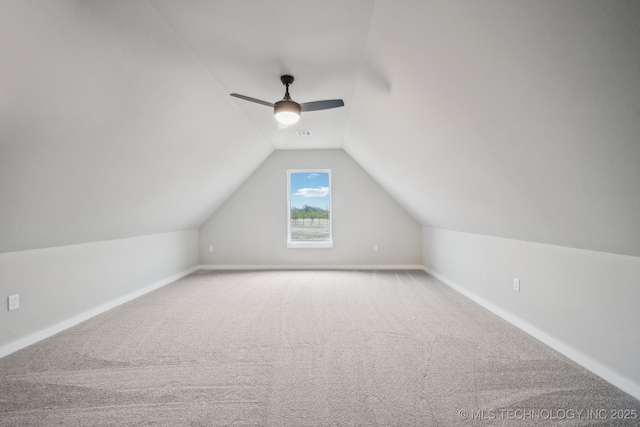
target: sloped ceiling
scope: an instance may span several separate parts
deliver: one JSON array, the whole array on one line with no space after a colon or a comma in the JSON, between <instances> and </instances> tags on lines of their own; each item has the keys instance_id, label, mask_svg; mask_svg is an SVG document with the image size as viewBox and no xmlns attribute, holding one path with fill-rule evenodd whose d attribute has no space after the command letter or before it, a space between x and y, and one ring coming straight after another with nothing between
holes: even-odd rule
<instances>
[{"instance_id":1,"label":"sloped ceiling","mask_svg":"<svg viewBox=\"0 0 640 427\"><path fill-rule=\"evenodd\" d=\"M432 1L428 0L366 1L203 1L36 1L4 0L0 5L0 253L180 230L199 227L275 149L343 148L423 224L453 230L640 256L640 3L633 1ZM275 103L285 92L278 76L287 73L297 77L290 94L299 102L343 97L346 107L335 110L305 113L297 125L279 130L269 108L230 97L232 91ZM313 137L296 137L295 130L311 130Z\"/></svg>"},{"instance_id":2,"label":"sloped ceiling","mask_svg":"<svg viewBox=\"0 0 640 427\"><path fill-rule=\"evenodd\" d=\"M640 1L534 1L411 1L400 7L394 2L378 2L373 15L364 60L377 65L386 84L376 87L364 79L359 79L344 149L424 224L452 230L640 256Z\"/></svg>"}]
</instances>

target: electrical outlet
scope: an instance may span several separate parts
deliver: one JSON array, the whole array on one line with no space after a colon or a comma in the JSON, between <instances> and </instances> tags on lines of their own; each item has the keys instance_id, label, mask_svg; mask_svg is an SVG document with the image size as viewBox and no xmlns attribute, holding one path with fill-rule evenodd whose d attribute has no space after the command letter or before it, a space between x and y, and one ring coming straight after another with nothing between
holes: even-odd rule
<instances>
[{"instance_id":1,"label":"electrical outlet","mask_svg":"<svg viewBox=\"0 0 640 427\"><path fill-rule=\"evenodd\" d=\"M378 244L374 244L373 246L373 250L374 252L378 252L379 248Z\"/></svg>"},{"instance_id":2,"label":"electrical outlet","mask_svg":"<svg viewBox=\"0 0 640 427\"><path fill-rule=\"evenodd\" d=\"M513 285L514 291L519 292L520 290L520 280L518 278L514 278Z\"/></svg>"},{"instance_id":3,"label":"electrical outlet","mask_svg":"<svg viewBox=\"0 0 640 427\"><path fill-rule=\"evenodd\" d=\"M213 245L209 245L209 252L213 252Z\"/></svg>"},{"instance_id":4,"label":"electrical outlet","mask_svg":"<svg viewBox=\"0 0 640 427\"><path fill-rule=\"evenodd\" d=\"M8 297L8 311L11 311L19 308L19 294L17 294Z\"/></svg>"}]
</instances>

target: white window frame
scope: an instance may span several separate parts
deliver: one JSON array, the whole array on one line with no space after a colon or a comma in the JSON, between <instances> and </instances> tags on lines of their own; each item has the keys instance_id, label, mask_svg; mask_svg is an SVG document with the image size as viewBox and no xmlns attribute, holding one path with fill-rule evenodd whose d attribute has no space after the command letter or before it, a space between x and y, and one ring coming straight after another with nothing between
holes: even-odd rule
<instances>
[{"instance_id":1,"label":"white window frame","mask_svg":"<svg viewBox=\"0 0 640 427\"><path fill-rule=\"evenodd\" d=\"M286 210L287 226L287 248L333 248L332 223L333 219L332 200L332 176L331 169L287 169L287 206ZM329 240L291 240L291 174L296 173L328 173L329 197Z\"/></svg>"}]
</instances>

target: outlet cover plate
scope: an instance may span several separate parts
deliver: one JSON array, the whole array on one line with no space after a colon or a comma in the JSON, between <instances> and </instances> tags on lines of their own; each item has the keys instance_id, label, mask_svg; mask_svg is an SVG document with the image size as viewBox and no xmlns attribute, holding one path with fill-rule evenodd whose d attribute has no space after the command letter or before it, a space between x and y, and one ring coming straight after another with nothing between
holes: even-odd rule
<instances>
[{"instance_id":1,"label":"outlet cover plate","mask_svg":"<svg viewBox=\"0 0 640 427\"><path fill-rule=\"evenodd\" d=\"M17 293L16 295L12 295L8 297L8 311L11 311L19 308L19 296Z\"/></svg>"},{"instance_id":2,"label":"outlet cover plate","mask_svg":"<svg viewBox=\"0 0 640 427\"><path fill-rule=\"evenodd\" d=\"M519 292L520 290L520 280L518 278L514 278L513 286L514 290L514 291Z\"/></svg>"}]
</instances>

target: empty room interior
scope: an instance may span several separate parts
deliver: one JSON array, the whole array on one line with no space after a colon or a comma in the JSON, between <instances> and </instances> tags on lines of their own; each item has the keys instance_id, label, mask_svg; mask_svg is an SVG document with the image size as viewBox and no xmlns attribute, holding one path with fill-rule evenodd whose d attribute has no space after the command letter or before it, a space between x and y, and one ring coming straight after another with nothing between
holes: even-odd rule
<instances>
[{"instance_id":1,"label":"empty room interior","mask_svg":"<svg viewBox=\"0 0 640 427\"><path fill-rule=\"evenodd\" d=\"M40 1L0 0L0 298L0 425L341 426L640 425L640 2L631 0L412 0L238 1L228 0Z\"/></svg>"}]
</instances>

